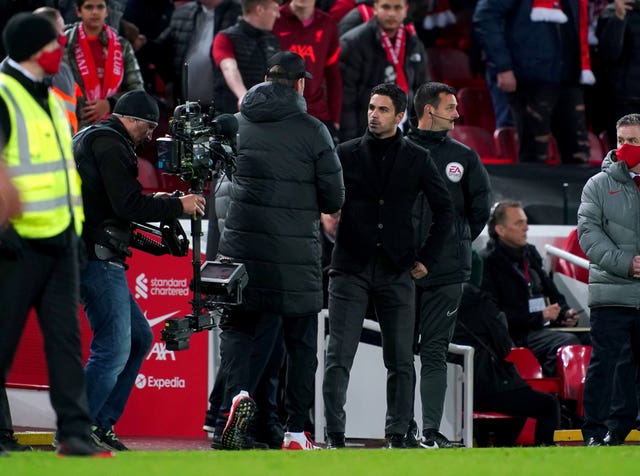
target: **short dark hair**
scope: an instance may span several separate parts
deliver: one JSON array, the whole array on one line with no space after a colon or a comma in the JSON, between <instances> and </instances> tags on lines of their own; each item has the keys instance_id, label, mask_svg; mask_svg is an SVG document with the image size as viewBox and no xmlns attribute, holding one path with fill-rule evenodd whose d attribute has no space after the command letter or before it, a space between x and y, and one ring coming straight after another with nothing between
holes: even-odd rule
<instances>
[{"instance_id":1,"label":"short dark hair","mask_svg":"<svg viewBox=\"0 0 640 476\"><path fill-rule=\"evenodd\" d=\"M407 107L407 94L399 87L393 83L383 83L374 87L371 91L369 99L374 95L383 95L390 98L394 106L395 114L398 114L405 111Z\"/></svg>"},{"instance_id":2,"label":"short dark hair","mask_svg":"<svg viewBox=\"0 0 640 476\"><path fill-rule=\"evenodd\" d=\"M616 123L616 129L623 126L640 126L640 114L632 113L633 114L628 114L620 118Z\"/></svg>"},{"instance_id":3,"label":"short dark hair","mask_svg":"<svg viewBox=\"0 0 640 476\"><path fill-rule=\"evenodd\" d=\"M87 0L75 0L75 2L77 9L80 9L82 6ZM109 7L109 0L104 0L106 6Z\"/></svg>"},{"instance_id":4,"label":"short dark hair","mask_svg":"<svg viewBox=\"0 0 640 476\"><path fill-rule=\"evenodd\" d=\"M414 107L418 120L424 115L424 107L428 104L436 108L439 106L441 99L440 94L445 93L455 95L456 93L456 89L443 83L437 82L426 82L419 87L414 96Z\"/></svg>"},{"instance_id":5,"label":"short dark hair","mask_svg":"<svg viewBox=\"0 0 640 476\"><path fill-rule=\"evenodd\" d=\"M274 65L267 71L266 76L266 80L270 82L277 83L289 88L295 89L298 79L292 79L280 77L273 77L269 74L286 74L287 72L282 66L278 65Z\"/></svg>"},{"instance_id":6,"label":"short dark hair","mask_svg":"<svg viewBox=\"0 0 640 476\"><path fill-rule=\"evenodd\" d=\"M498 201L492 206L488 222L488 232L491 238L495 239L499 238L495 230L496 225L503 225L505 220L507 208L523 208L522 203L515 200L508 199L506 200Z\"/></svg>"},{"instance_id":7,"label":"short dark hair","mask_svg":"<svg viewBox=\"0 0 640 476\"><path fill-rule=\"evenodd\" d=\"M256 6L262 4L267 5L273 1L281 5L281 0L241 0L241 4L242 12L245 15L253 11Z\"/></svg>"}]
</instances>

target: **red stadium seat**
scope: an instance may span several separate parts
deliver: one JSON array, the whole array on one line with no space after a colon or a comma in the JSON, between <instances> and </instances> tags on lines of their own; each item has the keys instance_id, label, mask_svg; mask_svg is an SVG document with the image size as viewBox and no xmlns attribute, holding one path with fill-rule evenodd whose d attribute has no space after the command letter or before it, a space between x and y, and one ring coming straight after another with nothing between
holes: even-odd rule
<instances>
[{"instance_id":1,"label":"red stadium seat","mask_svg":"<svg viewBox=\"0 0 640 476\"><path fill-rule=\"evenodd\" d=\"M505 360L513 363L516 367L521 377L536 390L544 392L557 394L559 391L559 379L550 377L544 377L540 363L530 349L522 347L511 348L511 351Z\"/></svg>"},{"instance_id":2,"label":"red stadium seat","mask_svg":"<svg viewBox=\"0 0 640 476\"><path fill-rule=\"evenodd\" d=\"M461 123L465 125L471 125L483 128L492 134L495 129L495 116L489 90L485 87L463 87L457 92L458 108L461 118Z\"/></svg>"},{"instance_id":3,"label":"red stadium seat","mask_svg":"<svg viewBox=\"0 0 640 476\"><path fill-rule=\"evenodd\" d=\"M588 283L588 270L575 265L563 259L558 258L555 263L555 271L559 272L584 283ZM581 258L588 259L588 258L580 246L577 233L577 229L573 229L567 237L562 245L562 249Z\"/></svg>"},{"instance_id":4,"label":"red stadium seat","mask_svg":"<svg viewBox=\"0 0 640 476\"><path fill-rule=\"evenodd\" d=\"M455 48L439 47L427 48L427 71L432 81L437 81L442 82L458 89L467 86L486 86L486 82L484 78L480 78L474 77L470 67L469 56L463 51Z\"/></svg>"},{"instance_id":5,"label":"red stadium seat","mask_svg":"<svg viewBox=\"0 0 640 476\"><path fill-rule=\"evenodd\" d=\"M493 140L491 133L480 127L468 125L456 125L454 129L448 134L451 138L455 139L471 148L481 157L495 158L497 156Z\"/></svg>"},{"instance_id":6,"label":"red stadium seat","mask_svg":"<svg viewBox=\"0 0 640 476\"><path fill-rule=\"evenodd\" d=\"M598 136L600 140L605 151L607 152L613 149L616 145L616 142L614 137L613 141L608 135L606 131L602 131Z\"/></svg>"},{"instance_id":7,"label":"red stadium seat","mask_svg":"<svg viewBox=\"0 0 640 476\"><path fill-rule=\"evenodd\" d=\"M500 158L508 158L517 161L518 157L519 143L515 127L508 126L495 129L493 136L494 144L497 155Z\"/></svg>"},{"instance_id":8,"label":"red stadium seat","mask_svg":"<svg viewBox=\"0 0 640 476\"><path fill-rule=\"evenodd\" d=\"M573 400L577 401L576 413L581 416L584 414L583 399L584 384L591 354L592 347L583 345L569 345L560 347L557 352L557 365L560 381L559 394L560 398L567 400Z\"/></svg>"},{"instance_id":9,"label":"red stadium seat","mask_svg":"<svg viewBox=\"0 0 640 476\"><path fill-rule=\"evenodd\" d=\"M552 136L549 137L548 157L545 163L548 165L557 165L561 164L561 159L556 139Z\"/></svg>"}]
</instances>

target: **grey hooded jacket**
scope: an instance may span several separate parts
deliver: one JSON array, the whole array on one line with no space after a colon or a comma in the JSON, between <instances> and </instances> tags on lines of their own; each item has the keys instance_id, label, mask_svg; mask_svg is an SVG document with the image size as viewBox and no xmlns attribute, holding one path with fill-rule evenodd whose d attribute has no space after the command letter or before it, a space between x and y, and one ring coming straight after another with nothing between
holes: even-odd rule
<instances>
[{"instance_id":1,"label":"grey hooded jacket","mask_svg":"<svg viewBox=\"0 0 640 476\"><path fill-rule=\"evenodd\" d=\"M629 277L629 271L633 256L640 255L640 192L631 178L626 163L616 161L615 153L611 150L603 162L601 172L590 178L583 190L578 215L578 232L580 245L590 260L589 277L589 307L615 306L640 308L640 280Z\"/></svg>"}]
</instances>

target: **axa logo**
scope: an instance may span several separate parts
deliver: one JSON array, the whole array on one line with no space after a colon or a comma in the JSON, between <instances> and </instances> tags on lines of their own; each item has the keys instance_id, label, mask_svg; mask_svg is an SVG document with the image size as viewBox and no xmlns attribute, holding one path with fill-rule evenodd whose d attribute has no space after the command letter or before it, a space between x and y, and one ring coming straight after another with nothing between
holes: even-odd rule
<instances>
[{"instance_id":1,"label":"axa logo","mask_svg":"<svg viewBox=\"0 0 640 476\"><path fill-rule=\"evenodd\" d=\"M296 53L306 60L307 58L313 63L317 62L316 61L314 47L311 45L303 45L297 44L299 45L293 45L289 48L292 52Z\"/></svg>"},{"instance_id":2,"label":"axa logo","mask_svg":"<svg viewBox=\"0 0 640 476\"><path fill-rule=\"evenodd\" d=\"M169 360L176 361L175 351L167 350L165 343L161 342L156 342L153 346L146 358L146 360L150 360L154 356L156 361L164 361Z\"/></svg>"},{"instance_id":3,"label":"axa logo","mask_svg":"<svg viewBox=\"0 0 640 476\"><path fill-rule=\"evenodd\" d=\"M148 290L149 292L148 284L148 280L145 274L146 273L142 273L136 277L135 284L135 298L137 299L141 298L144 299L148 299Z\"/></svg>"}]
</instances>

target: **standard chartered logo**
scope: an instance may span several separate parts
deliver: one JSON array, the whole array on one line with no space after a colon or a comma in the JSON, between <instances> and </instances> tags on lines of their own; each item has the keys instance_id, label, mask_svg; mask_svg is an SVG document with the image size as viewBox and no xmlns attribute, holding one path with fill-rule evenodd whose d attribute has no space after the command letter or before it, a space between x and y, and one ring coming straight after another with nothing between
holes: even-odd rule
<instances>
[{"instance_id":1,"label":"standard chartered logo","mask_svg":"<svg viewBox=\"0 0 640 476\"><path fill-rule=\"evenodd\" d=\"M147 299L151 296L189 296L188 279L162 278L147 278L146 273L142 273L136 277L135 284L135 297L138 298Z\"/></svg>"},{"instance_id":2,"label":"standard chartered logo","mask_svg":"<svg viewBox=\"0 0 640 476\"><path fill-rule=\"evenodd\" d=\"M150 388L154 388L158 390L161 390L165 388L175 388L182 389L186 388L186 380L177 376L170 378L159 378L151 376L146 376L142 374L138 374L135 382L135 386L139 389Z\"/></svg>"},{"instance_id":3,"label":"standard chartered logo","mask_svg":"<svg viewBox=\"0 0 640 476\"><path fill-rule=\"evenodd\" d=\"M135 296L137 299L140 298L147 299L149 290L148 285L148 280L144 272L136 277L135 284Z\"/></svg>"}]
</instances>

